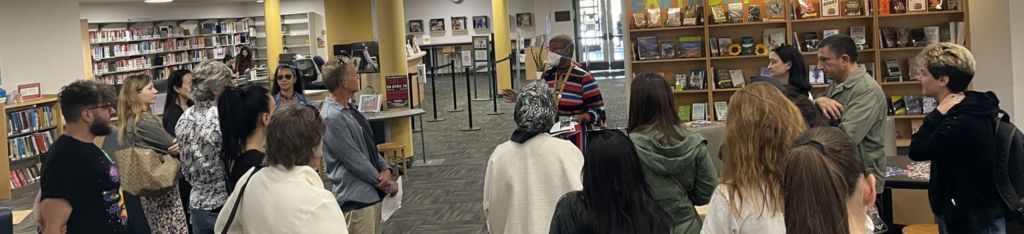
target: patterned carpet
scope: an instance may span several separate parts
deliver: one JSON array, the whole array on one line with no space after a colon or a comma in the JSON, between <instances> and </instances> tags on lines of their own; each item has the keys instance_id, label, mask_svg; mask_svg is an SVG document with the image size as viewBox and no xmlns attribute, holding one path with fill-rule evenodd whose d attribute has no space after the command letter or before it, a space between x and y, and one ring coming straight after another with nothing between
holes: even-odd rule
<instances>
[{"instance_id":1,"label":"patterned carpet","mask_svg":"<svg viewBox=\"0 0 1024 234\"><path fill-rule=\"evenodd\" d=\"M406 191L403 206L385 225L385 233L487 233L482 205L483 178L488 158L494 147L507 140L515 126L512 116L513 104L498 100L498 110L505 113L501 115L487 115L491 110L491 102L475 101L473 111L474 127L481 127L480 131L466 132L459 130L468 126L467 111L450 113L445 110L451 109L451 78L446 76L437 78L438 117L446 120L439 122L424 122L428 159L445 158L444 164L437 166L413 167L410 171L410 180L405 186ZM600 80L599 85L605 98L609 127L626 127L626 100L623 79ZM457 85L459 108L465 108L465 76L457 76ZM428 93L424 108L427 112L424 120L432 119L432 111ZM416 142L417 162L422 159L422 150L419 143L420 139L417 133ZM479 96L486 96L487 83L481 83ZM520 87L521 81L517 81L516 87Z\"/></svg>"}]
</instances>

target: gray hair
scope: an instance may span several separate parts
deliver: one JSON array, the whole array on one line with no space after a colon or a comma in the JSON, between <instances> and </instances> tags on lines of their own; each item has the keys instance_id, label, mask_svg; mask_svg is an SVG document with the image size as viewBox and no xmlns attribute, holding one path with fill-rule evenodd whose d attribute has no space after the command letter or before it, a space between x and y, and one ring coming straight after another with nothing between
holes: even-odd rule
<instances>
[{"instance_id":1,"label":"gray hair","mask_svg":"<svg viewBox=\"0 0 1024 234\"><path fill-rule=\"evenodd\" d=\"M555 110L555 105L552 94L547 84L544 80L538 80L528 84L519 92L514 109L514 118L519 129L529 132L547 132L553 127L556 116Z\"/></svg>"},{"instance_id":2,"label":"gray hair","mask_svg":"<svg viewBox=\"0 0 1024 234\"><path fill-rule=\"evenodd\" d=\"M550 39L548 43L550 44L555 43L557 43L564 44L569 51L571 51L575 49L574 45L574 41L573 38L567 35L563 34L558 34Z\"/></svg>"},{"instance_id":3,"label":"gray hair","mask_svg":"<svg viewBox=\"0 0 1024 234\"><path fill-rule=\"evenodd\" d=\"M267 128L266 149L266 161L268 165L279 165L289 169L295 166L310 165L313 155L318 151L325 131L325 126L315 107L300 105L282 105L282 107L276 110Z\"/></svg>"},{"instance_id":4,"label":"gray hair","mask_svg":"<svg viewBox=\"0 0 1024 234\"><path fill-rule=\"evenodd\" d=\"M194 102L214 101L215 93L229 85L232 78L232 70L225 64L217 60L205 60L197 65L192 71L193 77L192 85L190 95Z\"/></svg>"}]
</instances>

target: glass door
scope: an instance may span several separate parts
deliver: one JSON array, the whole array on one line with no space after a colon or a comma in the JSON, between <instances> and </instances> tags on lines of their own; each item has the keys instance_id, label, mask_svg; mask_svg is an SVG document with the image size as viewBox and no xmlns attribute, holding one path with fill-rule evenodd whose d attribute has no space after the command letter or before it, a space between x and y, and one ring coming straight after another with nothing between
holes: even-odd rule
<instances>
[{"instance_id":1,"label":"glass door","mask_svg":"<svg viewBox=\"0 0 1024 234\"><path fill-rule=\"evenodd\" d=\"M622 38L623 34L622 25L620 20L622 12L620 0L576 0L576 15L577 23L576 27L579 47L577 51L579 60L588 71L619 70L624 69L624 51Z\"/></svg>"}]
</instances>

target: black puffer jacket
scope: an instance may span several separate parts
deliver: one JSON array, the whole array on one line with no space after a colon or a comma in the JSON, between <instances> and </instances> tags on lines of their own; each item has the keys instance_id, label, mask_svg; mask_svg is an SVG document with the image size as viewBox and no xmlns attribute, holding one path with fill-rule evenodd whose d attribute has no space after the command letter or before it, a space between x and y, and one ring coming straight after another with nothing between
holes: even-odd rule
<instances>
[{"instance_id":1,"label":"black puffer jacket","mask_svg":"<svg viewBox=\"0 0 1024 234\"><path fill-rule=\"evenodd\" d=\"M967 91L963 100L952 108L944 116L936 110L927 115L922 126L913 136L909 154L910 158L916 161L932 160L929 190L929 200L934 213L943 217L947 223L950 233L970 233L978 228L990 225L992 221L1003 216L1001 200L997 192L993 174L995 155L994 121L999 109L999 100L993 92L984 93Z\"/></svg>"}]
</instances>

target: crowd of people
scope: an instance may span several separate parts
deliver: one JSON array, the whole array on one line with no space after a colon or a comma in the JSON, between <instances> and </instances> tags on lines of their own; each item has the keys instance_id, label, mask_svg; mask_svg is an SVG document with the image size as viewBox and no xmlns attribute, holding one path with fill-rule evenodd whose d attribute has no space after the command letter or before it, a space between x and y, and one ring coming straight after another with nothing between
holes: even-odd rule
<instances>
[{"instance_id":1,"label":"crowd of people","mask_svg":"<svg viewBox=\"0 0 1024 234\"><path fill-rule=\"evenodd\" d=\"M801 53L788 45L773 49L768 59L772 77L759 77L732 95L725 128L725 140L719 155L710 155L706 137L684 126L676 113L672 87L659 74L640 74L631 80L627 129L603 129L606 118L601 93L592 75L571 59L575 46L570 36L552 37L544 78L517 90L505 90L502 96L515 103L513 116L517 126L508 141L497 146L488 161L484 177L483 208L490 233L876 233L887 229L879 218L878 195L884 187L884 121L888 105L880 86L857 61L857 49L850 36L834 35L818 43L818 64L833 82L822 94L812 94ZM111 86L81 80L63 87L58 95L66 128L46 155L37 210L40 233L133 233L137 224L155 233L382 233L381 200L399 191L390 167L378 153L369 123L351 99L361 89L355 64L344 58L325 63L321 77L330 94L318 108L302 95L303 86L294 67L281 66L273 71L274 89L251 85L237 88L233 81L237 70L218 60L203 61L191 71L174 71L169 78L165 112L160 118L149 109L158 94L151 78L142 74L126 78L117 95ZM986 176L995 159L993 120L999 112L996 94L966 91L974 75L974 59L968 50L956 44L940 43L927 46L913 61L925 95L936 98L939 104L914 135L909 152L912 160L932 160L929 199L942 233L1005 233L1008 212L998 196L995 180ZM146 194L126 194L121 188L123 166L93 143L95 138L115 134L120 148L144 148L180 161L180 175L172 185ZM549 134L554 124L577 122L575 132ZM142 212L133 212L127 199L138 196ZM704 218L695 210L699 205L708 207ZM713 157L722 159L722 168L715 168ZM236 68L251 65L234 61Z\"/></svg>"}]
</instances>

